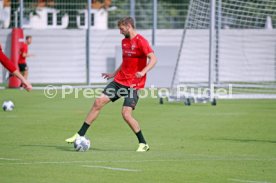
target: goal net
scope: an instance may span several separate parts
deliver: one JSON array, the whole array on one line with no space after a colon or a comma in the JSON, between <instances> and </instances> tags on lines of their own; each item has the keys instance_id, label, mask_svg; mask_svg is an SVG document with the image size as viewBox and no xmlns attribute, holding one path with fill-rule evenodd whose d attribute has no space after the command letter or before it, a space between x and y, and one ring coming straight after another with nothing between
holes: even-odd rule
<instances>
[{"instance_id":1,"label":"goal net","mask_svg":"<svg viewBox=\"0 0 276 183\"><path fill-rule=\"evenodd\" d=\"M174 74L171 85L171 95L175 95L187 97L195 97L195 95L202 97L213 98L276 98L276 4L275 0L265 0L267 1L255 0L191 0L180 47L179 54Z\"/></svg>"}]
</instances>

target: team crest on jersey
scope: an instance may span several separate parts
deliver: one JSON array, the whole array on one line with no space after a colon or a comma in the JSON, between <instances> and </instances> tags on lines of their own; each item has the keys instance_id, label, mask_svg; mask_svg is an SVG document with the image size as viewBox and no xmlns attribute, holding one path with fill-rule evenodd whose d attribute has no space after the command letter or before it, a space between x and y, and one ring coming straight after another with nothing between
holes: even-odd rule
<instances>
[{"instance_id":1,"label":"team crest on jersey","mask_svg":"<svg viewBox=\"0 0 276 183\"><path fill-rule=\"evenodd\" d=\"M131 46L131 50L134 50L136 47L136 45L134 44L132 45Z\"/></svg>"}]
</instances>

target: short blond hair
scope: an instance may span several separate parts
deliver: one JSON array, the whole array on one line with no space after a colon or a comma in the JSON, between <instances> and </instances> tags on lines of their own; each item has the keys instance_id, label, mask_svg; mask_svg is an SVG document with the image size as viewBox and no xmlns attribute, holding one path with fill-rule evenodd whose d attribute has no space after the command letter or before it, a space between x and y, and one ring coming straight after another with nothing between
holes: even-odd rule
<instances>
[{"instance_id":1,"label":"short blond hair","mask_svg":"<svg viewBox=\"0 0 276 183\"><path fill-rule=\"evenodd\" d=\"M119 20L117 26L118 24L118 27L122 26L123 24L123 26L130 25L134 28L135 28L135 23L133 18L131 17L126 17L124 18L123 18Z\"/></svg>"}]
</instances>

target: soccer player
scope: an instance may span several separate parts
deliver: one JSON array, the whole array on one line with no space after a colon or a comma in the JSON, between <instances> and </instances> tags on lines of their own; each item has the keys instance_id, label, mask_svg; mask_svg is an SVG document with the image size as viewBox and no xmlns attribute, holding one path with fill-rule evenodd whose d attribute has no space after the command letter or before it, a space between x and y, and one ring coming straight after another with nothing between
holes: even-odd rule
<instances>
[{"instance_id":1,"label":"soccer player","mask_svg":"<svg viewBox=\"0 0 276 183\"><path fill-rule=\"evenodd\" d=\"M114 80L106 86L101 96L96 99L82 126L78 132L73 136L65 140L65 141L69 143L73 143L78 136L84 136L87 130L90 126L95 120L99 114L104 105L105 105L111 101L114 102L121 97L124 97L124 101L122 110L122 114L123 118L137 136L139 143L138 147L137 152L145 152L149 150L149 146L144 138L140 127L138 122L132 115L133 110L134 110L139 98L137 90L144 88L145 83L146 79L146 73L153 68L157 61L156 57L153 51L148 42L144 37L137 33L135 29L134 21L131 17L127 17L118 21L118 28L120 29L120 33L126 37L122 41L122 55L123 61L119 68L113 73L103 73L102 76L107 79L114 78Z\"/></svg>"},{"instance_id":2,"label":"soccer player","mask_svg":"<svg viewBox=\"0 0 276 183\"><path fill-rule=\"evenodd\" d=\"M26 80L16 68L14 64L10 61L4 53L3 54L1 43L0 44L0 61L3 66L11 73L20 79L22 83L24 88L28 91L30 91L32 89L32 85Z\"/></svg>"},{"instance_id":3,"label":"soccer player","mask_svg":"<svg viewBox=\"0 0 276 183\"><path fill-rule=\"evenodd\" d=\"M22 74L27 81L28 78L28 67L26 62L26 58L29 57L34 56L28 53L28 47L32 42L32 36L28 35L27 37L26 35L26 39L25 43L23 43L21 48L20 50L20 54L18 62L19 69Z\"/></svg>"}]
</instances>

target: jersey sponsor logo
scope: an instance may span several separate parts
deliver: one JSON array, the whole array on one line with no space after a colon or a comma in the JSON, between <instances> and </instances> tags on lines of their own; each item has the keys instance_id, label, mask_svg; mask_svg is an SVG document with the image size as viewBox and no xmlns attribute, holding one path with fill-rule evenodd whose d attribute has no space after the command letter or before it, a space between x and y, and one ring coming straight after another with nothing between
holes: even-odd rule
<instances>
[{"instance_id":1,"label":"jersey sponsor logo","mask_svg":"<svg viewBox=\"0 0 276 183\"><path fill-rule=\"evenodd\" d=\"M125 54L130 57L133 55L137 54L136 53L135 51L128 50L124 50L124 54Z\"/></svg>"}]
</instances>

